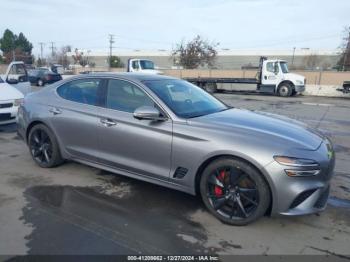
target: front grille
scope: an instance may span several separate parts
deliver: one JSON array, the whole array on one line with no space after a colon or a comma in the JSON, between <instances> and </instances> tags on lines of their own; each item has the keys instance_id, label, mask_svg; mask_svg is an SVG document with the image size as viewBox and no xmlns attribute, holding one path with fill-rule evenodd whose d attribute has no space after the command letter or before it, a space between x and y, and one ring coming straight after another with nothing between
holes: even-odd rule
<instances>
[{"instance_id":1,"label":"front grille","mask_svg":"<svg viewBox=\"0 0 350 262\"><path fill-rule=\"evenodd\" d=\"M294 208L301 204L303 202L317 190L318 189L310 189L312 190L308 190L301 193L296 197L290 206L290 209Z\"/></svg>"},{"instance_id":2,"label":"front grille","mask_svg":"<svg viewBox=\"0 0 350 262\"><path fill-rule=\"evenodd\" d=\"M10 113L6 113L4 114L0 114L0 121L5 121L15 119L15 117L11 117L11 114Z\"/></svg>"},{"instance_id":3,"label":"front grille","mask_svg":"<svg viewBox=\"0 0 350 262\"><path fill-rule=\"evenodd\" d=\"M323 192L319 198L314 205L315 208L323 208L325 206L328 199L329 194L330 190L330 189L329 185L328 188L325 190Z\"/></svg>"},{"instance_id":4,"label":"front grille","mask_svg":"<svg viewBox=\"0 0 350 262\"><path fill-rule=\"evenodd\" d=\"M13 105L13 103L2 103L4 104L0 104L0 109L5 108L11 108Z\"/></svg>"}]
</instances>

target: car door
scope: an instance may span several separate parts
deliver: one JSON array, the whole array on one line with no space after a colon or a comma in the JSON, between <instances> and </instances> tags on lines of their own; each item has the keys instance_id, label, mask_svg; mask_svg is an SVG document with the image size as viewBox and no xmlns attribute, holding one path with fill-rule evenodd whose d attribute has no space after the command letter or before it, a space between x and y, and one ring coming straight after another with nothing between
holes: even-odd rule
<instances>
[{"instance_id":1,"label":"car door","mask_svg":"<svg viewBox=\"0 0 350 262\"><path fill-rule=\"evenodd\" d=\"M279 70L278 63L276 62L265 61L263 67L263 72L264 74L261 80L261 83L265 86L270 86L273 88L276 86L278 77Z\"/></svg>"},{"instance_id":2,"label":"car door","mask_svg":"<svg viewBox=\"0 0 350 262\"><path fill-rule=\"evenodd\" d=\"M99 115L100 95L101 89L106 80L99 78L85 78L83 79L70 81L58 87L56 91L57 93L57 99L49 106L49 110L52 116L50 120L54 130L59 140L67 152L74 157L91 161L98 162L99 151L100 149L99 133L101 128Z\"/></svg>"},{"instance_id":3,"label":"car door","mask_svg":"<svg viewBox=\"0 0 350 262\"><path fill-rule=\"evenodd\" d=\"M28 78L28 74L24 64L22 63L14 62L9 65L9 66L6 73L6 78L5 80L14 87L25 95L31 92L31 86ZM17 82L13 83L13 81L14 80Z\"/></svg>"},{"instance_id":4,"label":"car door","mask_svg":"<svg viewBox=\"0 0 350 262\"><path fill-rule=\"evenodd\" d=\"M152 98L141 88L128 81L119 79L110 79L106 86L104 109L101 110L101 123L100 125L103 129L101 136L102 155L104 160L104 163L115 168L129 171L138 174L165 179L169 177L171 162L172 126L172 122L170 118L164 121L140 120L134 118L133 113L136 108L143 106L153 106L159 108Z\"/></svg>"}]
</instances>

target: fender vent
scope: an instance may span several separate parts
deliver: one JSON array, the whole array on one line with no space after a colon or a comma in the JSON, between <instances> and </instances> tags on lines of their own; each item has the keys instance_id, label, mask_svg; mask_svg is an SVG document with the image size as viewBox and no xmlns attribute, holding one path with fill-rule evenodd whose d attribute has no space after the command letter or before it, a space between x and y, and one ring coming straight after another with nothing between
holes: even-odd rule
<instances>
[{"instance_id":1,"label":"fender vent","mask_svg":"<svg viewBox=\"0 0 350 262\"><path fill-rule=\"evenodd\" d=\"M187 174L188 170L187 168L182 167L178 167L174 173L173 177L176 178L180 178L180 179L184 177Z\"/></svg>"}]
</instances>

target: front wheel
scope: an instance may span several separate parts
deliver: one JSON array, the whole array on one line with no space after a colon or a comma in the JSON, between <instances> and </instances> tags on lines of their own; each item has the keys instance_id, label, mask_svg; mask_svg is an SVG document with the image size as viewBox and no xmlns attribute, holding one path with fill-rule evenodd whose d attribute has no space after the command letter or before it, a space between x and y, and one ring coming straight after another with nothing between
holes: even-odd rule
<instances>
[{"instance_id":1,"label":"front wheel","mask_svg":"<svg viewBox=\"0 0 350 262\"><path fill-rule=\"evenodd\" d=\"M283 97L287 97L291 96L293 92L293 88L290 84L286 83L284 83L280 85L278 89L278 95Z\"/></svg>"},{"instance_id":2,"label":"front wheel","mask_svg":"<svg viewBox=\"0 0 350 262\"><path fill-rule=\"evenodd\" d=\"M256 220L265 214L270 204L270 192L267 184L259 172L249 164L243 161L232 158L222 158L213 162L207 166L202 175L200 183L200 191L203 202L212 214L224 223L237 226L242 226L250 223Z\"/></svg>"}]
</instances>

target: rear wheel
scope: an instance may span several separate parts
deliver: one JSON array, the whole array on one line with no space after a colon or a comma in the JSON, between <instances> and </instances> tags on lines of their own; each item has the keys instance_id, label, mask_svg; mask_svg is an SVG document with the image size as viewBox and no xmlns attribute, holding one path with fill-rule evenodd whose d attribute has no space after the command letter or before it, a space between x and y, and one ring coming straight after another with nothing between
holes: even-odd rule
<instances>
[{"instance_id":1,"label":"rear wheel","mask_svg":"<svg viewBox=\"0 0 350 262\"><path fill-rule=\"evenodd\" d=\"M216 217L223 222L232 225L240 226L248 224L256 220L265 214L270 204L270 192L267 184L258 171L249 164L243 161L231 158L222 158L213 162L207 166L202 175L200 183L200 192L204 203L210 212Z\"/></svg>"},{"instance_id":2,"label":"rear wheel","mask_svg":"<svg viewBox=\"0 0 350 262\"><path fill-rule=\"evenodd\" d=\"M278 91L278 95L283 97L287 97L291 96L293 92L293 87L289 84L287 83L283 83L279 86Z\"/></svg>"},{"instance_id":3,"label":"rear wheel","mask_svg":"<svg viewBox=\"0 0 350 262\"><path fill-rule=\"evenodd\" d=\"M203 85L203 89L209 93L212 93L210 94L217 92L217 87L216 83L207 83Z\"/></svg>"},{"instance_id":4,"label":"rear wheel","mask_svg":"<svg viewBox=\"0 0 350 262\"><path fill-rule=\"evenodd\" d=\"M40 167L47 168L55 167L63 162L59 149L57 141L54 135L49 128L42 124L38 124L31 129L28 138L28 143L31 155L33 159Z\"/></svg>"}]
</instances>

